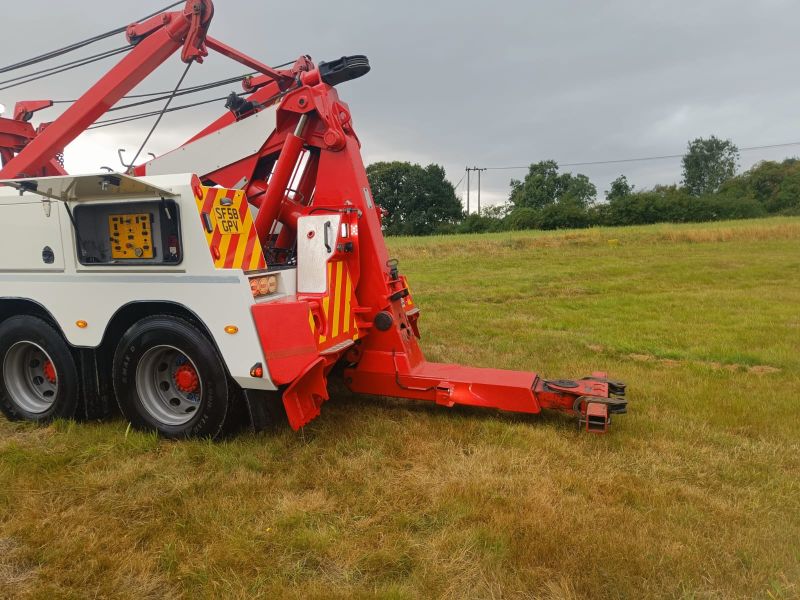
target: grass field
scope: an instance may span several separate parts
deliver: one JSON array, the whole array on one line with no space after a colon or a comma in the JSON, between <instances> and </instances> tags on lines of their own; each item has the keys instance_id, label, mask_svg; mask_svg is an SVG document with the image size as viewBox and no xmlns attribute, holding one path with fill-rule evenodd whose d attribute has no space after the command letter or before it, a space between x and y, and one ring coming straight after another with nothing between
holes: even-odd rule
<instances>
[{"instance_id":1,"label":"grass field","mask_svg":"<svg viewBox=\"0 0 800 600\"><path fill-rule=\"evenodd\" d=\"M395 400L351 398L340 392L301 435L287 429L218 442L171 443L127 430L124 423L86 424L60 423L44 429L0 421L0 597L218 598L223 597L356 598L796 598L800 597L800 218L697 225L390 240L422 308L423 344L429 359L495 367L534 369L547 376L582 376L600 368L629 383L630 414L616 419L610 436L579 435L572 421L556 413L532 418L430 407Z\"/></svg>"}]
</instances>

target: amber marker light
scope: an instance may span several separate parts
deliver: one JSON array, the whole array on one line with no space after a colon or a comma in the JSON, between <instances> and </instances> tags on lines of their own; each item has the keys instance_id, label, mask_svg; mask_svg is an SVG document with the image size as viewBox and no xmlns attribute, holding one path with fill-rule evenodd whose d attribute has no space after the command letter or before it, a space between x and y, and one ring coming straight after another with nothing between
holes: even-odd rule
<instances>
[{"instance_id":1,"label":"amber marker light","mask_svg":"<svg viewBox=\"0 0 800 600\"><path fill-rule=\"evenodd\" d=\"M239 328L237 326L233 325L227 325L224 330L227 334L234 335L238 333L239 332Z\"/></svg>"},{"instance_id":2,"label":"amber marker light","mask_svg":"<svg viewBox=\"0 0 800 600\"><path fill-rule=\"evenodd\" d=\"M77 321L76 322L76 326L81 329L86 329L88 326L88 322L87 322L83 320L79 320Z\"/></svg>"}]
</instances>

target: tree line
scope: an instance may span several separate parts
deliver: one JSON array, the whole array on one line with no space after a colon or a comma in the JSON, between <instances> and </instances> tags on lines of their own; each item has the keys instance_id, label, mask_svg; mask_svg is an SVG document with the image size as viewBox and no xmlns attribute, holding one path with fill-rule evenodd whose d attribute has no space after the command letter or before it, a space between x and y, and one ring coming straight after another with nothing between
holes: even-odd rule
<instances>
[{"instance_id":1,"label":"tree line","mask_svg":"<svg viewBox=\"0 0 800 600\"><path fill-rule=\"evenodd\" d=\"M454 187L446 178L444 169L437 165L422 166L405 162L382 162L369 165L367 171L376 202L384 209L384 229L388 235L422 235L532 229L552 229L649 224L661 222L696 222L760 217L779 214L800 216L800 160L793 158L779 162L765 161L738 175L739 151L733 142L713 137L691 140L682 161L683 178L680 185L657 185L649 189L636 190L623 174L614 180L600 201L595 186L586 175L561 172L556 161L548 160L532 164L523 180L511 179L508 202L485 208L479 213L465 214Z\"/></svg>"}]
</instances>

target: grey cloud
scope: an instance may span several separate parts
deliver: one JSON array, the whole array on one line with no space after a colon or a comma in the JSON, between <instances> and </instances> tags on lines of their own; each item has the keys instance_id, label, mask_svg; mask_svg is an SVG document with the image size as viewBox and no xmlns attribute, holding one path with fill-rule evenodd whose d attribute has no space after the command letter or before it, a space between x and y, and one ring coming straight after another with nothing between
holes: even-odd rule
<instances>
[{"instance_id":1,"label":"grey cloud","mask_svg":"<svg viewBox=\"0 0 800 600\"><path fill-rule=\"evenodd\" d=\"M308 52L318 60L354 53L369 54L374 72L340 90L352 107L367 161L396 159L442 163L455 184L467 164L482 166L523 165L546 158L572 162L680 153L689 138L713 134L731 138L741 146L794 141L800 120L800 91L794 83L797 24L800 5L787 1L738 2L717 0L693 1L500 0L478 3L412 0L405 2L357 1L286 3L239 0L219 0L211 34L273 65ZM167 2L111 3L101 0L53 3L48 0L28 0L26 14L7 12L2 59L5 64L127 22ZM624 172L639 188L680 179L680 160L575 168L591 177L601 194L615 176ZM75 96L103 70L95 67L0 93L0 101L12 106L14 99ZM221 105L168 116L148 151L164 152L218 115ZM206 65L193 67L187 84L199 83L241 72L240 67L220 58L211 58ZM487 172L484 181L485 197L492 202L506 197L509 179L525 172ZM146 90L171 88L180 72L177 56L140 87ZM781 158L795 153L792 148L742 154L744 168L762 158ZM145 135L149 122L119 128L126 144ZM116 161L114 156L98 155L97 165Z\"/></svg>"}]
</instances>

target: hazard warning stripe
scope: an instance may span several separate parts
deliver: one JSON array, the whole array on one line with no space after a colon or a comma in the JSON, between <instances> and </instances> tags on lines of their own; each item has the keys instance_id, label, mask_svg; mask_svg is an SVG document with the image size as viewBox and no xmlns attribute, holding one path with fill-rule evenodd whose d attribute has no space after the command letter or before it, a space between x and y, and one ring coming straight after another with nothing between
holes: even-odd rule
<instances>
[{"instance_id":1,"label":"hazard warning stripe","mask_svg":"<svg viewBox=\"0 0 800 600\"><path fill-rule=\"evenodd\" d=\"M322 303L322 311L325 319L327 320L329 314L329 310L331 298L331 288L329 282L329 293L323 298ZM328 280L330 283L332 276L332 267L331 263L328 263ZM324 344L328 339L326 335L321 335L319 340L320 344Z\"/></svg>"},{"instance_id":2,"label":"hazard warning stripe","mask_svg":"<svg viewBox=\"0 0 800 600\"><path fill-rule=\"evenodd\" d=\"M347 340L354 340L359 338L359 333L352 306L354 300L352 280L349 274L349 270L344 262L328 263L328 294L322 298L322 310L327 326L328 335L319 335L318 342L320 349L324 350L337 345ZM309 313L309 324L312 330L315 330L313 316Z\"/></svg>"},{"instance_id":3,"label":"hazard warning stripe","mask_svg":"<svg viewBox=\"0 0 800 600\"><path fill-rule=\"evenodd\" d=\"M243 233L238 233L231 236L226 254L225 265L225 269L232 269L234 264L243 265L243 255L247 244L246 237L244 243L240 243L243 237ZM238 201L237 213L242 224L246 222L244 215L247 203L244 193L235 195L234 202Z\"/></svg>"},{"instance_id":4,"label":"hazard warning stripe","mask_svg":"<svg viewBox=\"0 0 800 600\"><path fill-rule=\"evenodd\" d=\"M263 270L267 266L244 191L199 186L200 197L195 197L203 228L215 267L219 269L242 269L246 271ZM234 212L238 219L238 232L224 230L217 221L217 210L224 207L229 213ZM212 232L207 231L204 218L204 213L210 221ZM235 211L230 211L230 203L235 207ZM222 200L230 200L225 202L228 206L223 206Z\"/></svg>"},{"instance_id":5,"label":"hazard warning stripe","mask_svg":"<svg viewBox=\"0 0 800 600\"><path fill-rule=\"evenodd\" d=\"M211 214L212 223L214 223L214 229L209 243L212 254L215 260L215 266L220 269L222 266L219 262L221 257L224 256L220 247L222 240L222 232L217 226L216 220L213 209L220 203L223 198L227 198L227 190L215 189L213 192L209 190L209 194L214 194L214 199L208 212Z\"/></svg>"},{"instance_id":6,"label":"hazard warning stripe","mask_svg":"<svg viewBox=\"0 0 800 600\"><path fill-rule=\"evenodd\" d=\"M257 236L249 236L245 248L244 255L242 260L242 264L246 270L253 270L255 269L251 266L254 258L258 259L259 257L254 251L256 247Z\"/></svg>"},{"instance_id":7,"label":"hazard warning stripe","mask_svg":"<svg viewBox=\"0 0 800 600\"><path fill-rule=\"evenodd\" d=\"M346 279L345 295L344 297L346 300L344 304L344 312L343 323L347 328L347 325L351 323L351 300L353 291L352 288L352 281L348 272ZM352 322L355 327L354 319ZM346 329L347 333L350 329Z\"/></svg>"},{"instance_id":8,"label":"hazard warning stripe","mask_svg":"<svg viewBox=\"0 0 800 600\"><path fill-rule=\"evenodd\" d=\"M239 245L240 234L234 234L228 237L228 247L224 253L225 256L224 269L232 269L235 262L235 256L238 249Z\"/></svg>"},{"instance_id":9,"label":"hazard warning stripe","mask_svg":"<svg viewBox=\"0 0 800 600\"><path fill-rule=\"evenodd\" d=\"M205 196L205 200L203 204L202 212L206 213L210 213L217 196L217 195L220 190L217 188L202 188L204 192Z\"/></svg>"},{"instance_id":10,"label":"hazard warning stripe","mask_svg":"<svg viewBox=\"0 0 800 600\"><path fill-rule=\"evenodd\" d=\"M334 292L333 296L334 300L333 305L332 328L332 338L338 338L340 326L339 317L341 307L341 303L345 300L342 296L341 292L342 284L342 262L337 262L335 268L332 269L334 275L331 284L331 288Z\"/></svg>"}]
</instances>

